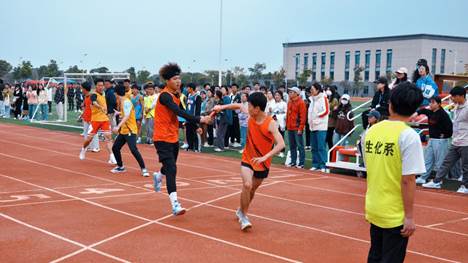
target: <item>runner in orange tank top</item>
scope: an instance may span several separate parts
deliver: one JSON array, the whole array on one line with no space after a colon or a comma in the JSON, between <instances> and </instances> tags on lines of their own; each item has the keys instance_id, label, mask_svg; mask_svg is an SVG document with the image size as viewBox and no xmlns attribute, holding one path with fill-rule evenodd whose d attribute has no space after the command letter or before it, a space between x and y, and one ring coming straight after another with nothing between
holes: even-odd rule
<instances>
[{"instance_id":1,"label":"runner in orange tank top","mask_svg":"<svg viewBox=\"0 0 468 263\"><path fill-rule=\"evenodd\" d=\"M247 136L247 142L243 152L241 166L241 174L243 185L240 200L240 208L237 209L236 214L239 220L241 226L241 230L247 230L252 226L247 216L248 209L252 201L256 191L263 181L268 175L272 157L281 151L285 146L284 140L279 132L278 125L273 119L264 112L267 103L267 99L263 93L255 92L248 96L248 109L241 104L231 104L215 106L213 110L217 112L228 109L235 110L240 110L249 114L249 118Z\"/></svg>"}]
</instances>

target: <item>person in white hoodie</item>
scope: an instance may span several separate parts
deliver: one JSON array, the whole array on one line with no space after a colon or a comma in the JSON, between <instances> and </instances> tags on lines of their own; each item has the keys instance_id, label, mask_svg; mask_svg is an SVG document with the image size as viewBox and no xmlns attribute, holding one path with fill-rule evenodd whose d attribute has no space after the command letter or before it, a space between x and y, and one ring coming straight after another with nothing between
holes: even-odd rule
<instances>
[{"instance_id":1,"label":"person in white hoodie","mask_svg":"<svg viewBox=\"0 0 468 263\"><path fill-rule=\"evenodd\" d=\"M320 170L323 172L327 171L325 166L327 158L326 143L326 137L328 126L328 120L330 111L328 99L326 95L323 91L322 86L318 83L314 83L311 88L310 105L308 111L308 121L311 132L311 140L312 162L312 168L309 170Z\"/></svg>"}]
</instances>

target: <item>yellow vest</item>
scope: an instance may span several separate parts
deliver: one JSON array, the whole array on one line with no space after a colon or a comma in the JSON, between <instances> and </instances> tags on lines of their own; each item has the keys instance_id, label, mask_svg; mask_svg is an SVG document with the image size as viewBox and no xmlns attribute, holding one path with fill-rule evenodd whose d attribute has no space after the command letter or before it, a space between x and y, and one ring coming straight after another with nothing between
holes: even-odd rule
<instances>
[{"instance_id":1,"label":"yellow vest","mask_svg":"<svg viewBox=\"0 0 468 263\"><path fill-rule=\"evenodd\" d=\"M144 108L145 110L151 108L152 105L155 99L156 95L152 95L150 96L145 96L144 99ZM154 109L145 114L145 118L154 118Z\"/></svg>"},{"instance_id":2,"label":"yellow vest","mask_svg":"<svg viewBox=\"0 0 468 263\"><path fill-rule=\"evenodd\" d=\"M132 106L129 118L127 120L121 127L119 133L123 135L126 135L131 133L133 134L137 134L138 132L138 130L135 115L135 111L130 99L126 98L125 101L128 101ZM121 114L122 118L126 117L125 114L124 109L124 105L122 105L121 110Z\"/></svg>"},{"instance_id":3,"label":"yellow vest","mask_svg":"<svg viewBox=\"0 0 468 263\"><path fill-rule=\"evenodd\" d=\"M100 109L99 108L94 106L95 105L91 105L92 114L91 117L91 121L96 121L100 122L105 121L109 121L109 119L107 115L107 112L105 113ZM105 96L104 94L99 94L98 92L94 92L94 93L97 97L96 101L101 107L105 109L107 108Z\"/></svg>"},{"instance_id":4,"label":"yellow vest","mask_svg":"<svg viewBox=\"0 0 468 263\"><path fill-rule=\"evenodd\" d=\"M402 168L402 162L399 144L399 138L401 133L405 130L410 128L404 122L398 121L383 121L371 127L365 136L363 149L367 171L367 189L365 206L366 214L366 219L371 223L382 228L393 228L403 225L404 221L404 213L403 198L401 192Z\"/></svg>"}]
</instances>

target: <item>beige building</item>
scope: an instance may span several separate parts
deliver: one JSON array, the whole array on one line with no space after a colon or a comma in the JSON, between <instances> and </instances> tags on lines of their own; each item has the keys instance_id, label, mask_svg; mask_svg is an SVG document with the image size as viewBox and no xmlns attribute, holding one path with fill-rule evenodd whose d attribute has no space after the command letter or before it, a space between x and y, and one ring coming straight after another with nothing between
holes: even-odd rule
<instances>
[{"instance_id":1,"label":"beige building","mask_svg":"<svg viewBox=\"0 0 468 263\"><path fill-rule=\"evenodd\" d=\"M324 78L330 78L337 83L346 80L353 82L354 76L354 67L359 66L363 67L362 78L365 83L369 83L378 77L394 71L400 67L407 67L410 79L418 59L425 58L428 62L432 74L451 74L455 71L459 73L465 71L465 64L468 64L468 37L460 37L424 34L338 40L283 43L283 66L286 71L287 80L295 80L298 75L302 73L305 68L312 70L312 75L308 81L319 81Z\"/></svg>"}]
</instances>

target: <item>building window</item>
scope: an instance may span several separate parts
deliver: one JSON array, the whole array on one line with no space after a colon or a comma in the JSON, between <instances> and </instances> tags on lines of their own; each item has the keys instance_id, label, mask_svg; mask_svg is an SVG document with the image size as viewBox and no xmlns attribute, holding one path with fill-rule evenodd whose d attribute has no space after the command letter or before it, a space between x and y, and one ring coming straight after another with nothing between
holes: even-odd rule
<instances>
[{"instance_id":1,"label":"building window","mask_svg":"<svg viewBox=\"0 0 468 263\"><path fill-rule=\"evenodd\" d=\"M334 75L335 59L335 52L331 52L330 57L330 71L329 75L332 80L334 79Z\"/></svg>"},{"instance_id":2,"label":"building window","mask_svg":"<svg viewBox=\"0 0 468 263\"><path fill-rule=\"evenodd\" d=\"M392 49L387 49L387 55L386 68L386 72L392 72L392 53L393 55Z\"/></svg>"},{"instance_id":3,"label":"building window","mask_svg":"<svg viewBox=\"0 0 468 263\"><path fill-rule=\"evenodd\" d=\"M316 80L316 76L317 62L317 53L313 53L312 56L312 80L314 81Z\"/></svg>"},{"instance_id":4,"label":"building window","mask_svg":"<svg viewBox=\"0 0 468 263\"><path fill-rule=\"evenodd\" d=\"M365 75L364 73L365 78L364 79L365 81L369 81L369 77L370 73L369 74L370 68L370 62L371 56L371 52L370 50L366 50L365 53Z\"/></svg>"},{"instance_id":5,"label":"building window","mask_svg":"<svg viewBox=\"0 0 468 263\"><path fill-rule=\"evenodd\" d=\"M355 51L355 67L359 67L360 65L360 51Z\"/></svg>"},{"instance_id":6,"label":"building window","mask_svg":"<svg viewBox=\"0 0 468 263\"><path fill-rule=\"evenodd\" d=\"M298 53L296 53L295 60L295 77L297 78L299 74L299 66L300 54Z\"/></svg>"},{"instance_id":7,"label":"building window","mask_svg":"<svg viewBox=\"0 0 468 263\"><path fill-rule=\"evenodd\" d=\"M323 52L321 54L321 79L324 79L325 77L325 70L326 58L326 54L327 53Z\"/></svg>"},{"instance_id":8,"label":"building window","mask_svg":"<svg viewBox=\"0 0 468 263\"><path fill-rule=\"evenodd\" d=\"M309 54L307 53L304 54L304 59L303 70L304 70L308 69L309 65L308 67L309 59Z\"/></svg>"},{"instance_id":9,"label":"building window","mask_svg":"<svg viewBox=\"0 0 468 263\"><path fill-rule=\"evenodd\" d=\"M437 48L433 48L432 51L432 58L431 73L434 74L435 74L436 68L437 52Z\"/></svg>"},{"instance_id":10,"label":"building window","mask_svg":"<svg viewBox=\"0 0 468 263\"><path fill-rule=\"evenodd\" d=\"M350 60L350 51L346 51L345 54L345 80L348 81L349 81L349 76Z\"/></svg>"},{"instance_id":11,"label":"building window","mask_svg":"<svg viewBox=\"0 0 468 263\"><path fill-rule=\"evenodd\" d=\"M365 85L367 86L364 86L363 92L363 96L368 96L369 92L369 86Z\"/></svg>"},{"instance_id":12,"label":"building window","mask_svg":"<svg viewBox=\"0 0 468 263\"><path fill-rule=\"evenodd\" d=\"M375 78L378 79L376 78L380 77L380 73L381 57L381 50L376 50L376 54L375 69Z\"/></svg>"},{"instance_id":13,"label":"building window","mask_svg":"<svg viewBox=\"0 0 468 263\"><path fill-rule=\"evenodd\" d=\"M442 49L441 52L441 56L440 69L440 73L443 74L445 73L445 61L446 53L446 49Z\"/></svg>"}]
</instances>

